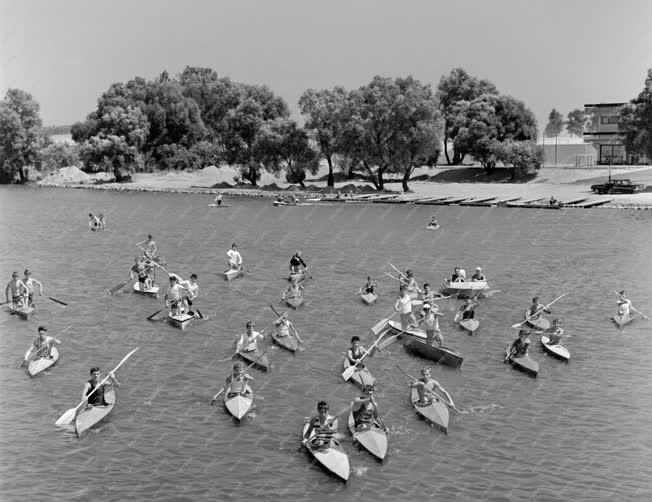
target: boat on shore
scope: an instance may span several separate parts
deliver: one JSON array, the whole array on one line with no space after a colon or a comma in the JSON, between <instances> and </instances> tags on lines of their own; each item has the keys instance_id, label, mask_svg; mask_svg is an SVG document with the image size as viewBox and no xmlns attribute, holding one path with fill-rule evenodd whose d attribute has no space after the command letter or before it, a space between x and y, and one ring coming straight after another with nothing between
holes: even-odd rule
<instances>
[{"instance_id":1,"label":"boat on shore","mask_svg":"<svg viewBox=\"0 0 652 502\"><path fill-rule=\"evenodd\" d=\"M413 407L419 415L445 433L448 431L449 417L449 410L447 405L437 398L433 397L433 399L426 404L419 402L419 394L417 388L412 388L410 397Z\"/></svg>"},{"instance_id":2,"label":"boat on shore","mask_svg":"<svg viewBox=\"0 0 652 502\"><path fill-rule=\"evenodd\" d=\"M558 344L550 344L550 338L546 335L541 335L540 341L543 347L545 352L552 356L564 361L569 361L570 357L570 352L564 347Z\"/></svg>"},{"instance_id":3,"label":"boat on shore","mask_svg":"<svg viewBox=\"0 0 652 502\"><path fill-rule=\"evenodd\" d=\"M370 305L377 301L378 295L375 293L368 293L364 292L365 287L361 287L359 291L359 295L363 303L367 305Z\"/></svg>"},{"instance_id":4,"label":"boat on shore","mask_svg":"<svg viewBox=\"0 0 652 502\"><path fill-rule=\"evenodd\" d=\"M172 313L168 313L168 319L169 323L175 327L180 329L183 331L191 325L192 321L195 317L194 315L190 315L185 313L182 313L178 315L172 315Z\"/></svg>"},{"instance_id":5,"label":"boat on shore","mask_svg":"<svg viewBox=\"0 0 652 502\"><path fill-rule=\"evenodd\" d=\"M630 323L634 320L635 316L631 313L627 315L621 315L617 314L613 316L611 318L619 328L621 328Z\"/></svg>"},{"instance_id":6,"label":"boat on shore","mask_svg":"<svg viewBox=\"0 0 652 502\"><path fill-rule=\"evenodd\" d=\"M37 308L33 307L27 307L15 308L9 305L9 311L11 315L16 315L22 319L27 321Z\"/></svg>"},{"instance_id":7,"label":"boat on shore","mask_svg":"<svg viewBox=\"0 0 652 502\"><path fill-rule=\"evenodd\" d=\"M238 421L242 420L247 414L251 408L253 403L254 397L251 387L246 383L243 391L235 392L231 392L231 384L224 390L224 404L228 412Z\"/></svg>"},{"instance_id":8,"label":"boat on shore","mask_svg":"<svg viewBox=\"0 0 652 502\"><path fill-rule=\"evenodd\" d=\"M452 282L448 280L444 280L443 283L444 289L442 293L445 295L456 295L460 298L473 298L479 295L489 289L488 283L485 281L464 281Z\"/></svg>"},{"instance_id":9,"label":"boat on shore","mask_svg":"<svg viewBox=\"0 0 652 502\"><path fill-rule=\"evenodd\" d=\"M154 298L158 298L159 290L159 286L155 285L148 289L144 288L144 283L136 282L133 286L134 292L141 295L148 296Z\"/></svg>"},{"instance_id":10,"label":"boat on shore","mask_svg":"<svg viewBox=\"0 0 652 502\"><path fill-rule=\"evenodd\" d=\"M103 419L111 412L115 405L116 399L115 390L111 387L105 387L104 398L108 405L106 406L99 406L87 407L77 414L75 421L75 428L78 436L101 421Z\"/></svg>"},{"instance_id":11,"label":"boat on shore","mask_svg":"<svg viewBox=\"0 0 652 502\"><path fill-rule=\"evenodd\" d=\"M354 439L358 443L378 460L383 461L387 453L388 444L387 431L372 419L371 423L356 429L353 411L350 411L348 418L348 427Z\"/></svg>"},{"instance_id":12,"label":"boat on shore","mask_svg":"<svg viewBox=\"0 0 652 502\"><path fill-rule=\"evenodd\" d=\"M536 378L539 370L539 363L529 357L529 355L525 355L520 357L510 357L511 352L512 348L512 344L507 344L505 348L505 356L508 360L512 366L512 367L525 373L534 378Z\"/></svg>"},{"instance_id":13,"label":"boat on shore","mask_svg":"<svg viewBox=\"0 0 652 502\"><path fill-rule=\"evenodd\" d=\"M224 279L227 281L232 280L241 276L243 272L243 271L242 267L238 269L231 269L224 272L223 273Z\"/></svg>"},{"instance_id":14,"label":"boat on shore","mask_svg":"<svg viewBox=\"0 0 652 502\"><path fill-rule=\"evenodd\" d=\"M353 383L362 389L366 385L374 385L376 380L367 368L363 367L364 368L356 370L350 378ZM343 363L343 369L345 370L351 366L347 356L345 356ZM362 364L357 366L359 368Z\"/></svg>"},{"instance_id":15,"label":"boat on shore","mask_svg":"<svg viewBox=\"0 0 652 502\"><path fill-rule=\"evenodd\" d=\"M303 426L302 443L319 464L323 466L327 471L345 482L348 481L350 473L349 459L337 440L333 439L328 447L314 447L309 438L308 440L303 439L310 425L308 422Z\"/></svg>"},{"instance_id":16,"label":"boat on shore","mask_svg":"<svg viewBox=\"0 0 652 502\"><path fill-rule=\"evenodd\" d=\"M255 349L257 350L247 352L243 351L238 352L236 355L243 359L246 362L258 369L266 372L269 370L270 364L265 354L261 353L259 349Z\"/></svg>"},{"instance_id":17,"label":"boat on shore","mask_svg":"<svg viewBox=\"0 0 652 502\"><path fill-rule=\"evenodd\" d=\"M44 357L40 357L29 361L28 366L28 372L30 376L34 376L40 373L53 366L57 362L59 358L59 354L58 349L53 345L50 350L50 356Z\"/></svg>"}]
</instances>

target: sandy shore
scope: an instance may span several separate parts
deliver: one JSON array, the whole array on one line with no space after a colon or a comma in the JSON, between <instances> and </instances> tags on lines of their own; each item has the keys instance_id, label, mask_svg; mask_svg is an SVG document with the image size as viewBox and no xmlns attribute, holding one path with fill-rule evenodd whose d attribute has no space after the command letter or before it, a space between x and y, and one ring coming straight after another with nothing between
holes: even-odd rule
<instances>
[{"instance_id":1,"label":"sandy shore","mask_svg":"<svg viewBox=\"0 0 652 502\"><path fill-rule=\"evenodd\" d=\"M514 198L519 197L523 199L548 198L552 196L561 201L568 201L584 197L591 199L612 199L609 203L598 207L625 208L652 208L652 192L616 195L596 195L591 192L590 185L608 177L608 169L586 169L542 168L534 180L527 183L460 183L424 181L410 181L409 186L413 194L403 194L400 183L387 183L386 188L401 194L404 198L450 196ZM239 171L230 167L218 168L211 166L194 172L139 173L134 175L133 181L126 183L105 182L96 185L97 180L105 181L109 178L105 172L90 176L73 167L65 168L39 182L41 186L69 187L108 190L181 192L186 193L219 193L246 196L275 196L291 186L283 177L277 178L265 172L260 181L260 186L275 184L279 187L278 191L263 190L252 188L212 188L215 184L226 183L234 184ZM652 186L652 168L612 168L612 177L631 178L634 183ZM415 171L414 176L432 176L447 170L443 167L434 169L423 168ZM307 180L306 184L320 189L326 187L326 182ZM374 186L369 183L355 180L355 186ZM318 196L319 192L308 191L301 194ZM326 173L320 172L314 179L319 179Z\"/></svg>"}]
</instances>

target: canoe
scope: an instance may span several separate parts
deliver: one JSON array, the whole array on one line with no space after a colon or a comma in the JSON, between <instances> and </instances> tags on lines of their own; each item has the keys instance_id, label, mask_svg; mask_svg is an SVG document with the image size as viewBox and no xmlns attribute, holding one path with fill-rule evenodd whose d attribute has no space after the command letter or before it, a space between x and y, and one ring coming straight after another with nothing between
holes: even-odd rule
<instances>
[{"instance_id":1,"label":"canoe","mask_svg":"<svg viewBox=\"0 0 652 502\"><path fill-rule=\"evenodd\" d=\"M104 395L105 397L105 401L109 404L106 406L96 406L82 410L76 417L75 424L77 434L80 435L85 431L99 422L111 412L115 404L116 399L115 390L111 387L106 387Z\"/></svg>"},{"instance_id":2,"label":"canoe","mask_svg":"<svg viewBox=\"0 0 652 502\"><path fill-rule=\"evenodd\" d=\"M452 282L444 280L444 294L449 295L457 295L464 298L472 298L477 296L483 292L489 289L489 287L486 281L468 281Z\"/></svg>"},{"instance_id":3,"label":"canoe","mask_svg":"<svg viewBox=\"0 0 652 502\"><path fill-rule=\"evenodd\" d=\"M303 297L293 296L285 299L285 303L291 308L296 310L299 306L301 306L304 301Z\"/></svg>"},{"instance_id":4,"label":"canoe","mask_svg":"<svg viewBox=\"0 0 652 502\"><path fill-rule=\"evenodd\" d=\"M429 225L425 227L427 231L428 230L435 230L440 228L440 225L434 226Z\"/></svg>"},{"instance_id":5,"label":"canoe","mask_svg":"<svg viewBox=\"0 0 652 502\"><path fill-rule=\"evenodd\" d=\"M230 270L223 272L224 279L228 281L234 279L238 277L242 274L243 270L244 269L230 269Z\"/></svg>"},{"instance_id":6,"label":"canoe","mask_svg":"<svg viewBox=\"0 0 652 502\"><path fill-rule=\"evenodd\" d=\"M308 441L302 442L306 448L317 461L321 465L329 472L346 482L348 480L350 473L349 461L348 456L341 447L337 440L332 439L330 447L322 449L317 449ZM302 439L309 428L309 423L306 423L303 428Z\"/></svg>"},{"instance_id":7,"label":"canoe","mask_svg":"<svg viewBox=\"0 0 652 502\"><path fill-rule=\"evenodd\" d=\"M361 388L365 385L375 385L375 379L368 369L365 367L360 370L355 371L349 380ZM345 370L351 366L347 356L344 357L343 367Z\"/></svg>"},{"instance_id":8,"label":"canoe","mask_svg":"<svg viewBox=\"0 0 652 502\"><path fill-rule=\"evenodd\" d=\"M268 360L266 355L263 354L257 349L254 351L247 352L241 351L236 354L246 362L263 371L268 371L270 364Z\"/></svg>"},{"instance_id":9,"label":"canoe","mask_svg":"<svg viewBox=\"0 0 652 502\"><path fill-rule=\"evenodd\" d=\"M321 202L322 199L318 197L319 198L306 198L305 197L304 202Z\"/></svg>"},{"instance_id":10,"label":"canoe","mask_svg":"<svg viewBox=\"0 0 652 502\"><path fill-rule=\"evenodd\" d=\"M474 319L470 319L462 320L462 312L458 311L454 318L454 322L458 323L459 326L471 333L468 334L473 335L476 330L478 329L479 325L479 321Z\"/></svg>"},{"instance_id":11,"label":"canoe","mask_svg":"<svg viewBox=\"0 0 652 502\"><path fill-rule=\"evenodd\" d=\"M298 202L294 203L293 202L277 201L273 201L273 205L276 206L298 206L299 204Z\"/></svg>"},{"instance_id":12,"label":"canoe","mask_svg":"<svg viewBox=\"0 0 652 502\"><path fill-rule=\"evenodd\" d=\"M463 360L463 356L449 348L443 347L432 346L422 341L413 338L408 340L405 345L407 349L415 353L420 356L451 367L458 368L462 365Z\"/></svg>"},{"instance_id":13,"label":"canoe","mask_svg":"<svg viewBox=\"0 0 652 502\"><path fill-rule=\"evenodd\" d=\"M247 384L245 384L244 396L242 393L238 393L232 396L229 396L231 386L227 387L224 392L224 404L227 410L235 419L240 420L248 413L253 403L254 396L251 387Z\"/></svg>"},{"instance_id":14,"label":"canoe","mask_svg":"<svg viewBox=\"0 0 652 502\"><path fill-rule=\"evenodd\" d=\"M540 339L542 345L545 351L549 354L564 361L568 361L570 358L570 352L564 347L557 344L549 345L549 337L543 334Z\"/></svg>"},{"instance_id":15,"label":"canoe","mask_svg":"<svg viewBox=\"0 0 652 502\"><path fill-rule=\"evenodd\" d=\"M9 308L9 312L14 315L18 315L21 319L25 320L29 320L29 318L33 313L36 309L33 307L25 307L17 309L10 306Z\"/></svg>"},{"instance_id":16,"label":"canoe","mask_svg":"<svg viewBox=\"0 0 652 502\"><path fill-rule=\"evenodd\" d=\"M525 322L525 326L526 325L531 328L538 330L545 330L549 328L550 328L550 323L546 318L540 317L538 319L534 320L529 320Z\"/></svg>"},{"instance_id":17,"label":"canoe","mask_svg":"<svg viewBox=\"0 0 652 502\"><path fill-rule=\"evenodd\" d=\"M194 316L184 313L174 316L170 313L168 313L168 321L175 327L184 330L192 323Z\"/></svg>"},{"instance_id":18,"label":"canoe","mask_svg":"<svg viewBox=\"0 0 652 502\"><path fill-rule=\"evenodd\" d=\"M225 204L220 205L213 203L212 203L207 206L217 208L231 207L229 205L225 205Z\"/></svg>"},{"instance_id":19,"label":"canoe","mask_svg":"<svg viewBox=\"0 0 652 502\"><path fill-rule=\"evenodd\" d=\"M634 320L635 316L630 313L629 315L625 316L618 315L618 314L614 315L611 319L616 323L619 328L621 328L628 324Z\"/></svg>"},{"instance_id":20,"label":"canoe","mask_svg":"<svg viewBox=\"0 0 652 502\"><path fill-rule=\"evenodd\" d=\"M519 370L535 378L537 376L539 368L539 364L535 361L528 356L530 355L527 355L516 358L512 358L508 360L514 368ZM505 348L505 357L508 357L511 351L512 344L508 344Z\"/></svg>"},{"instance_id":21,"label":"canoe","mask_svg":"<svg viewBox=\"0 0 652 502\"><path fill-rule=\"evenodd\" d=\"M28 364L28 371L30 376L34 376L40 373L54 365L58 361L59 357L59 353L56 347L54 346L50 350L51 357L42 357L32 360Z\"/></svg>"},{"instance_id":22,"label":"canoe","mask_svg":"<svg viewBox=\"0 0 652 502\"><path fill-rule=\"evenodd\" d=\"M156 298L158 298L159 286L155 285L148 289L143 288L143 283L137 282L133 286L133 287L135 293Z\"/></svg>"},{"instance_id":23,"label":"canoe","mask_svg":"<svg viewBox=\"0 0 652 502\"><path fill-rule=\"evenodd\" d=\"M418 414L444 432L447 433L449 421L449 413L448 406L435 397L429 404L425 405L419 403L419 395L416 388L411 388L411 401L415 410Z\"/></svg>"},{"instance_id":24,"label":"canoe","mask_svg":"<svg viewBox=\"0 0 652 502\"><path fill-rule=\"evenodd\" d=\"M348 418L348 427L355 440L376 458L381 461L385 458L387 451L388 443L386 430L374 421L370 424L360 430L356 430L353 412L351 411Z\"/></svg>"},{"instance_id":25,"label":"canoe","mask_svg":"<svg viewBox=\"0 0 652 502\"><path fill-rule=\"evenodd\" d=\"M362 290L366 289L364 287L359 289L359 295L363 303L367 304L365 305L370 305L374 303L377 299L378 298L377 294L373 293L366 293Z\"/></svg>"},{"instance_id":26,"label":"canoe","mask_svg":"<svg viewBox=\"0 0 652 502\"><path fill-rule=\"evenodd\" d=\"M281 347L292 352L296 352L299 348L299 343L295 336L291 335L281 336L275 331L272 335L272 339Z\"/></svg>"}]
</instances>

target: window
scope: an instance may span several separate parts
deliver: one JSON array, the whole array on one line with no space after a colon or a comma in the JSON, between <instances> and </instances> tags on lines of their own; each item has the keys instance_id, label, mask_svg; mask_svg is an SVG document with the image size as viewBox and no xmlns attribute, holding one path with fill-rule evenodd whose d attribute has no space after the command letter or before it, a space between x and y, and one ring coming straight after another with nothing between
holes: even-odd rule
<instances>
[{"instance_id":1,"label":"window","mask_svg":"<svg viewBox=\"0 0 652 502\"><path fill-rule=\"evenodd\" d=\"M603 124L618 124L618 117L617 115L614 115L610 116L601 116L600 119L600 123Z\"/></svg>"}]
</instances>

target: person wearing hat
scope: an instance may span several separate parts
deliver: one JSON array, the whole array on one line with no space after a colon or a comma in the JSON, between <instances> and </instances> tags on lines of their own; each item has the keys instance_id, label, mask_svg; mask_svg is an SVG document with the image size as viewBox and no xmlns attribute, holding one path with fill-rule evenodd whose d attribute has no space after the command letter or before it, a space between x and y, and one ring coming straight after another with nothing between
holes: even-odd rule
<instances>
[{"instance_id":1,"label":"person wearing hat","mask_svg":"<svg viewBox=\"0 0 652 502\"><path fill-rule=\"evenodd\" d=\"M39 289L39 297L43 292L43 284L39 281L31 277L31 270L27 268L24 272L24 277L22 281L25 286L26 286L28 294L28 306L35 307L33 302L34 290L34 284L38 285Z\"/></svg>"},{"instance_id":2,"label":"person wearing hat","mask_svg":"<svg viewBox=\"0 0 652 502\"><path fill-rule=\"evenodd\" d=\"M472 277L472 282L481 281L485 281L486 283L486 278L482 271L481 267L476 267L475 272Z\"/></svg>"},{"instance_id":3,"label":"person wearing hat","mask_svg":"<svg viewBox=\"0 0 652 502\"><path fill-rule=\"evenodd\" d=\"M538 320L542 312L551 313L549 309L539 303L539 296L532 298L532 304L526 311L525 316L527 320Z\"/></svg>"},{"instance_id":4,"label":"person wearing hat","mask_svg":"<svg viewBox=\"0 0 652 502\"><path fill-rule=\"evenodd\" d=\"M373 396L375 389L373 385L364 385L362 388L362 395L354 399L354 400L351 404L355 427L357 431L370 428L374 422L381 426L378 414L375 401Z\"/></svg>"},{"instance_id":5,"label":"person wearing hat","mask_svg":"<svg viewBox=\"0 0 652 502\"><path fill-rule=\"evenodd\" d=\"M545 330L544 331L547 335L549 339L548 345L552 345L559 344L563 335L564 331L561 327L561 322L559 318L554 318L553 321L552 326Z\"/></svg>"},{"instance_id":6,"label":"person wearing hat","mask_svg":"<svg viewBox=\"0 0 652 502\"><path fill-rule=\"evenodd\" d=\"M26 353L24 359L24 364L32 360L40 358L51 358L51 349L54 344L60 344L61 342L57 339L53 337L47 336L48 331L46 327L40 325L37 330L38 334L32 344Z\"/></svg>"},{"instance_id":7,"label":"person wearing hat","mask_svg":"<svg viewBox=\"0 0 652 502\"><path fill-rule=\"evenodd\" d=\"M431 346L434 346L434 342L437 341L440 348L443 344L443 339L438 323L438 317L443 317L443 314L439 313L439 309L435 305L434 309L429 303L424 303L422 307L422 316L419 321L419 327L426 332L426 343Z\"/></svg>"},{"instance_id":8,"label":"person wearing hat","mask_svg":"<svg viewBox=\"0 0 652 502\"><path fill-rule=\"evenodd\" d=\"M14 309L27 308L28 288L19 278L19 274L16 272L12 272L12 280L7 284L5 292L6 296L6 303L11 303Z\"/></svg>"},{"instance_id":9,"label":"person wearing hat","mask_svg":"<svg viewBox=\"0 0 652 502\"><path fill-rule=\"evenodd\" d=\"M239 394L245 395L250 392L246 388L247 383L254 380L249 374L245 373L242 363L238 361L234 364L232 373L227 376L225 387L230 388L227 397L232 397Z\"/></svg>"},{"instance_id":10,"label":"person wearing hat","mask_svg":"<svg viewBox=\"0 0 652 502\"><path fill-rule=\"evenodd\" d=\"M254 330L255 324L251 321L247 321L246 326L246 333L240 335L236 341L235 346L236 352L255 352L257 349L257 344L258 340L264 338L264 335Z\"/></svg>"}]
</instances>

